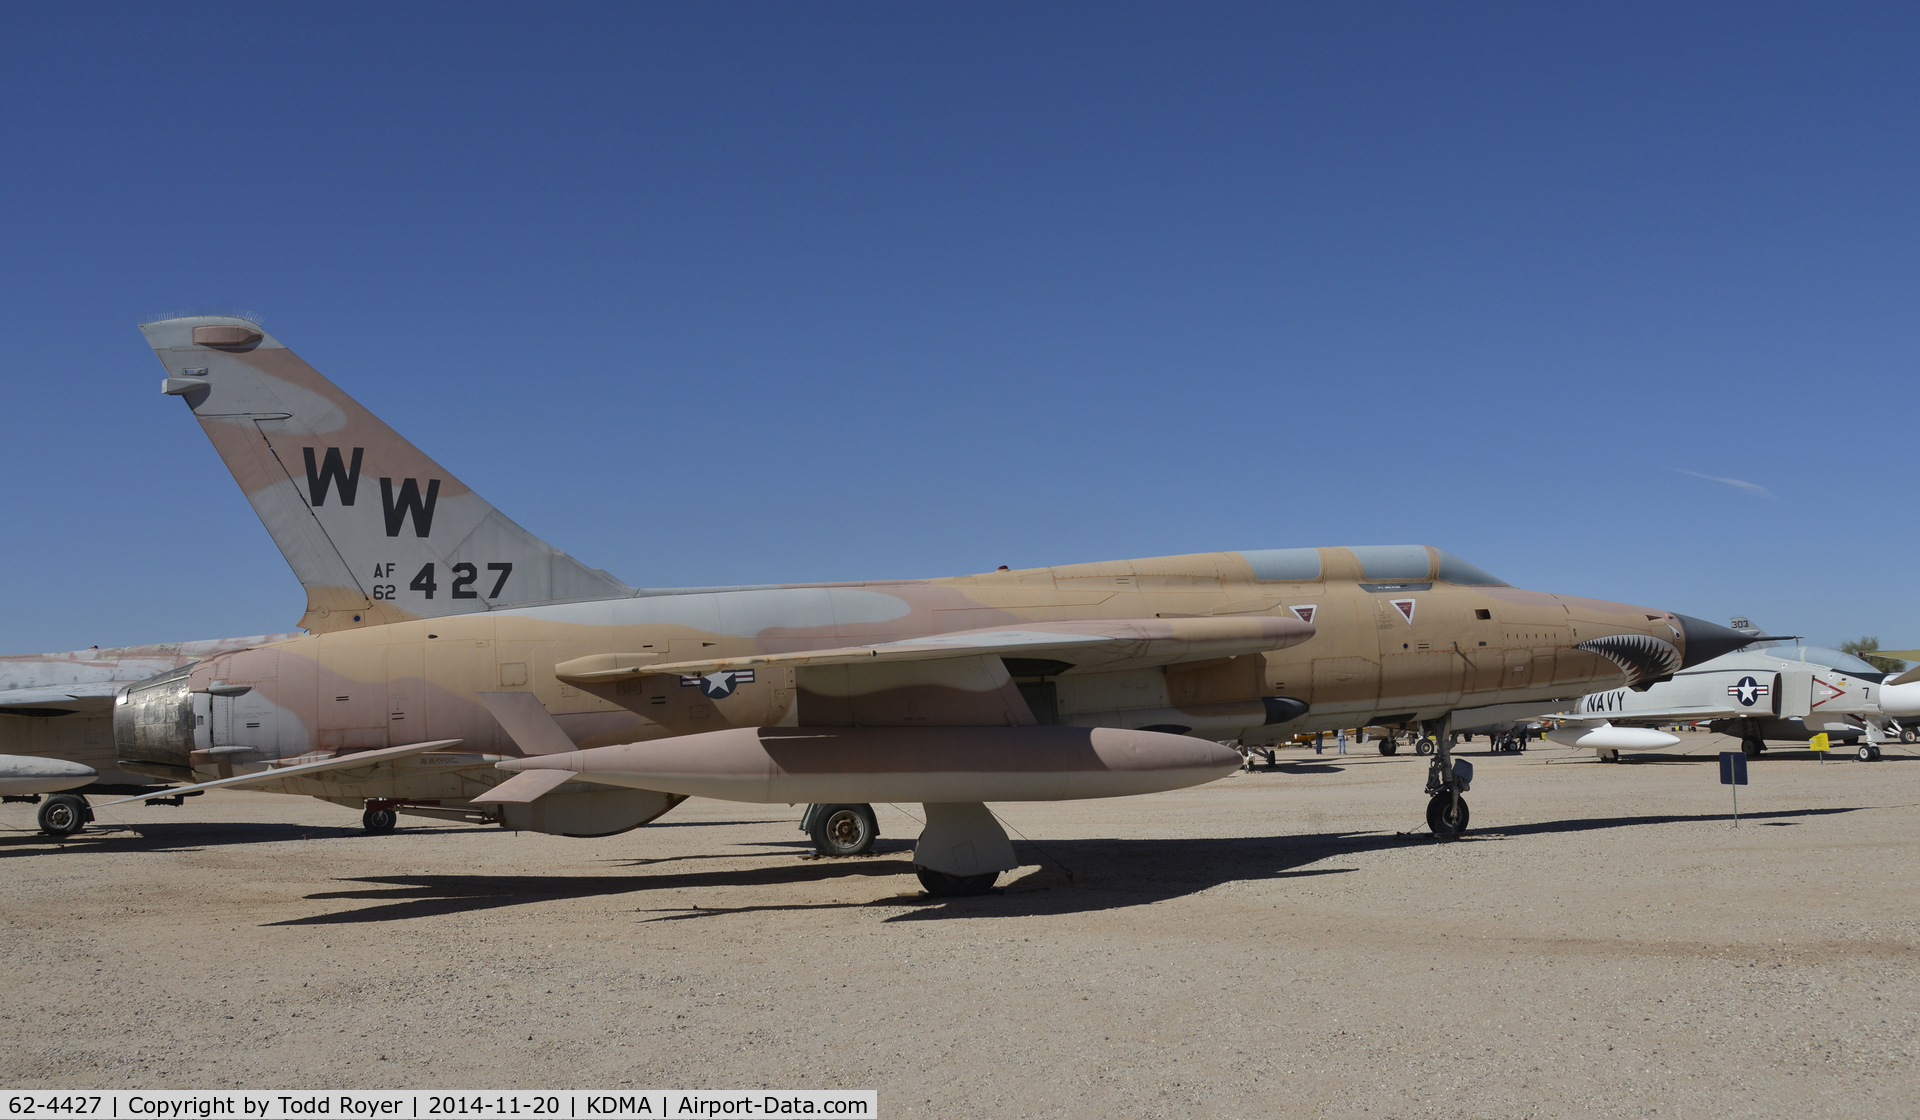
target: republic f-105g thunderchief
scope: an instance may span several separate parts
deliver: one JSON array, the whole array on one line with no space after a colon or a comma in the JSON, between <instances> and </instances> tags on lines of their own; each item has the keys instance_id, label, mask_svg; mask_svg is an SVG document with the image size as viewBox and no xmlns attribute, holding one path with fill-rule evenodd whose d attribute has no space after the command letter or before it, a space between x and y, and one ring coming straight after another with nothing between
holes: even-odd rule
<instances>
[{"instance_id":1,"label":"republic f-105g thunderchief","mask_svg":"<svg viewBox=\"0 0 1920 1120\"><path fill-rule=\"evenodd\" d=\"M1126 795L1197 784L1232 772L1241 756L1219 742L1368 724L1425 724L1443 746L1428 770L1429 822L1442 834L1465 829L1470 769L1443 747L1451 714L1524 705L1540 712L1602 686L1647 684L1751 640L1724 628L1661 610L1516 589L1447 553L1427 546L1324 547L1212 553L916 580L656 591L631 588L535 539L248 320L190 317L142 327L166 370L165 391L186 401L308 590L307 636L214 657L127 690L115 710L115 744L124 768L171 779L279 790L365 808L370 826L389 824L396 809L573 835L607 835L648 823L689 795L817 805L815 839L827 851L857 850L872 839L871 801L922 801L928 818L914 858L930 891L977 891L1014 863L1010 844L984 802Z\"/></svg>"}]
</instances>

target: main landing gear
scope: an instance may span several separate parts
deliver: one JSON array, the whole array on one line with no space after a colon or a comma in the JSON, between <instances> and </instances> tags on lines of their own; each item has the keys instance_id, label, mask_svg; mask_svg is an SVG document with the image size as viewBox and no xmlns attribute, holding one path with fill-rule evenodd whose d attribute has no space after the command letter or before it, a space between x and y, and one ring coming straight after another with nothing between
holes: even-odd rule
<instances>
[{"instance_id":1,"label":"main landing gear","mask_svg":"<svg viewBox=\"0 0 1920 1120\"><path fill-rule=\"evenodd\" d=\"M1763 739L1756 737L1745 737L1741 742L1743 752L1748 759L1757 759L1767 748Z\"/></svg>"},{"instance_id":2,"label":"main landing gear","mask_svg":"<svg viewBox=\"0 0 1920 1120\"><path fill-rule=\"evenodd\" d=\"M1000 872L1019 866L1008 836L982 803L925 803L925 827L914 848L915 871L928 896L957 897L991 893ZM825 858L868 854L880 832L871 804L809 804L799 826L811 837L816 852Z\"/></svg>"},{"instance_id":3,"label":"main landing gear","mask_svg":"<svg viewBox=\"0 0 1920 1120\"><path fill-rule=\"evenodd\" d=\"M47 835L57 838L64 838L78 831L94 819L92 809L84 796L70 793L58 793L47 796L38 810L37 819L40 830Z\"/></svg>"},{"instance_id":4,"label":"main landing gear","mask_svg":"<svg viewBox=\"0 0 1920 1120\"><path fill-rule=\"evenodd\" d=\"M863 855L870 851L880 832L872 806L865 804L810 804L802 818L801 829L808 833L818 854L824 857L841 857Z\"/></svg>"},{"instance_id":5,"label":"main landing gear","mask_svg":"<svg viewBox=\"0 0 1920 1120\"><path fill-rule=\"evenodd\" d=\"M1452 758L1452 737L1449 732L1448 716L1436 721L1426 721L1421 743L1436 755L1430 764L1426 789L1430 798L1427 810L1428 825L1437 838L1450 839L1465 834L1469 821L1469 809L1463 795L1471 789L1472 765L1464 760L1457 761Z\"/></svg>"},{"instance_id":6,"label":"main landing gear","mask_svg":"<svg viewBox=\"0 0 1920 1120\"><path fill-rule=\"evenodd\" d=\"M391 803L381 800L369 799L366 804L362 820L364 829L370 834L376 834L394 831L397 825L397 812Z\"/></svg>"}]
</instances>

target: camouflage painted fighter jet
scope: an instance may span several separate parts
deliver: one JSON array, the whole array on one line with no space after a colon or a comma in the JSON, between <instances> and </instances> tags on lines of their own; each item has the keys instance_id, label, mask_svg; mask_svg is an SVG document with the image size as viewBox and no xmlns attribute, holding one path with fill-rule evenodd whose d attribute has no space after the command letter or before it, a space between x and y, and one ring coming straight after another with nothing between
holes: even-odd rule
<instances>
[{"instance_id":1,"label":"camouflage painted fighter jet","mask_svg":"<svg viewBox=\"0 0 1920 1120\"><path fill-rule=\"evenodd\" d=\"M904 581L667 590L635 590L533 538L250 321L203 316L142 326L167 372L163 390L186 401L308 590L307 636L209 658L127 690L115 709L115 742L123 768L174 780L281 790L363 808L369 827L390 827L396 810L591 837L641 826L690 795L824 805L814 839L831 852L871 842L870 800L920 801L930 808L915 859L930 890L975 891L1014 863L1009 843L984 801L1124 795L1209 781L1240 766L1227 742L1368 724L1424 724L1443 745L1448 719L1548 711L1596 688L1650 683L1750 640L1725 628L1657 609L1519 590L1447 553L1427 546L1322 547L1211 553ZM1428 769L1429 823L1443 834L1465 829L1470 768L1442 748Z\"/></svg>"}]
</instances>

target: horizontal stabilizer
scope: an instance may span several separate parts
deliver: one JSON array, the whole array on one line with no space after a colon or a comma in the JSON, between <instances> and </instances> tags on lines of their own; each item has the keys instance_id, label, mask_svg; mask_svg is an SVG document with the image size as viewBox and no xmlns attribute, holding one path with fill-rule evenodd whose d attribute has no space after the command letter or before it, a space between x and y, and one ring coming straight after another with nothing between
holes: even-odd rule
<instances>
[{"instance_id":1,"label":"horizontal stabilizer","mask_svg":"<svg viewBox=\"0 0 1920 1120\"><path fill-rule=\"evenodd\" d=\"M363 766L444 749L459 745L463 739L447 739L372 750L347 752L319 761L277 767L262 771L196 784L169 788L166 796L176 796L215 788L236 787L275 781L286 777L311 774L335 769ZM145 801L155 795L150 793L103 803L96 807L103 808L138 801Z\"/></svg>"},{"instance_id":2,"label":"horizontal stabilizer","mask_svg":"<svg viewBox=\"0 0 1920 1120\"><path fill-rule=\"evenodd\" d=\"M125 682L100 682L57 687L15 689L0 691L0 710L50 708L104 713L111 708L114 695L125 686Z\"/></svg>"},{"instance_id":3,"label":"horizontal stabilizer","mask_svg":"<svg viewBox=\"0 0 1920 1120\"><path fill-rule=\"evenodd\" d=\"M536 770L517 774L486 792L471 799L472 803L509 803L520 804L531 803L569 781L579 776L571 770Z\"/></svg>"}]
</instances>

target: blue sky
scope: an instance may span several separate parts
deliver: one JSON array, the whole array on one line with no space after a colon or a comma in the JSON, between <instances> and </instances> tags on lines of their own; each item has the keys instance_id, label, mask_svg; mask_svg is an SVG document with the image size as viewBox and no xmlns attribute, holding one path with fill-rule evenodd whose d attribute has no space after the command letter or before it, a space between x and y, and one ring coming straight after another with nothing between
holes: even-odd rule
<instances>
[{"instance_id":1,"label":"blue sky","mask_svg":"<svg viewBox=\"0 0 1920 1120\"><path fill-rule=\"evenodd\" d=\"M519 522L584 560L644 587L905 577L1193 551L1352 543L1432 542L1522 586L1643 603L1717 620L1745 612L1776 631L1920 646L1908 441L1914 432L1920 9L1897 5L827 5L13 5L0 10L7 404L0 417L8 528L0 536L0 652L251 634L291 627L304 596L133 327L161 313L241 308Z\"/></svg>"}]
</instances>

